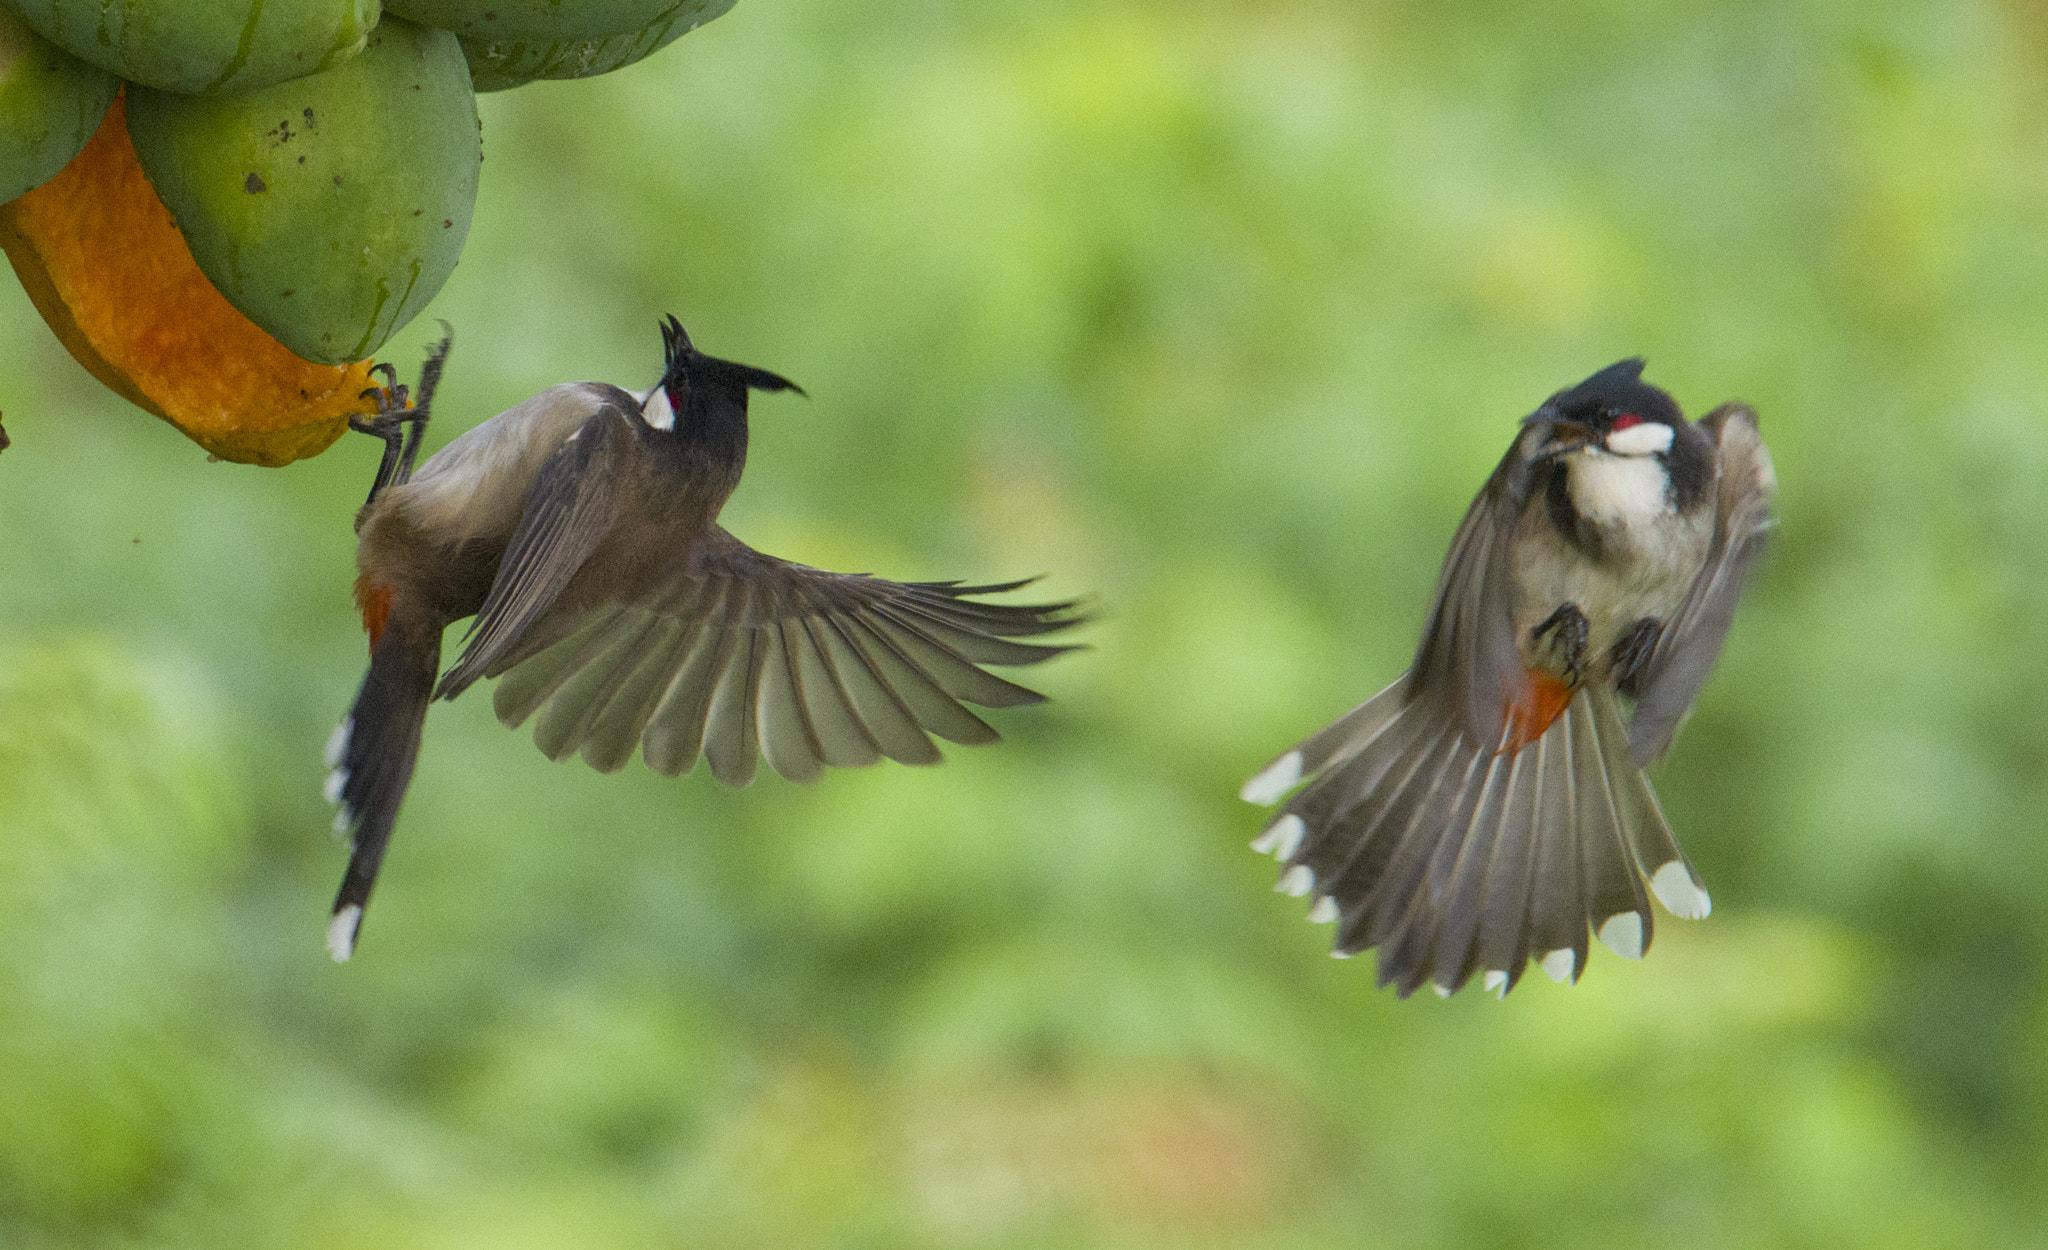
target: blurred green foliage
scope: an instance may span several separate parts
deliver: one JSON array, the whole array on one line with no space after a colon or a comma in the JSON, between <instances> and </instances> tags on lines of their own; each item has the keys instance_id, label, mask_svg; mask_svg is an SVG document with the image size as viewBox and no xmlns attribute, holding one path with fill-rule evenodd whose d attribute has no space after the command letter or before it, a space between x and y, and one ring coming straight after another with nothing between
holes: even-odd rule
<instances>
[{"instance_id":1,"label":"blurred green foliage","mask_svg":"<svg viewBox=\"0 0 2048 1250\"><path fill-rule=\"evenodd\" d=\"M331 966L319 940L343 853L324 833L319 749L362 669L348 524L377 458L368 439L283 471L219 465L98 388L64 355L17 290L0 297L0 399L15 442L0 467L0 1237L7 1247L2013 1246L2039 1244L2048 1171L2048 421L2048 19L2021 3L1430 4L1415 0L751 0L674 51L618 75L485 98L488 161L467 258L432 310L458 329L433 442L561 379L653 380L657 314L674 309L706 349L789 373L816 398L758 400L751 471L727 518L742 538L792 559L901 577L1051 575L1050 593L1101 592L1095 649L1032 673L1055 701L998 718L1008 741L926 771L889 767L749 790L547 764L476 697L440 708L356 962ZM1522 415L1553 389L1632 352L1694 413L1735 395L1759 408L1784 482L1779 536L1696 716L1656 780L1718 907L1705 923L1664 922L1644 964L1597 953L1582 985L1396 1002L1270 886L1238 781L1403 667L1450 531ZM391 348L408 375L435 331L428 320Z\"/></svg>"}]
</instances>

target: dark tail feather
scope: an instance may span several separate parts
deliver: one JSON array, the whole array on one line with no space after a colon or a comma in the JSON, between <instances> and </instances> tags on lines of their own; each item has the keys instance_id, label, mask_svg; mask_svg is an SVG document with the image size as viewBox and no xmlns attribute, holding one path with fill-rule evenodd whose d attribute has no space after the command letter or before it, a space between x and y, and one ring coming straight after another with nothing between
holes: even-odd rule
<instances>
[{"instance_id":1,"label":"dark tail feather","mask_svg":"<svg viewBox=\"0 0 2048 1250\"><path fill-rule=\"evenodd\" d=\"M424 721L440 659L440 632L394 612L372 653L371 664L354 705L330 742L328 796L340 802L335 829L351 835L351 857L336 897L327 937L329 952L338 963L352 954L362 917L417 760Z\"/></svg>"},{"instance_id":2,"label":"dark tail feather","mask_svg":"<svg viewBox=\"0 0 2048 1250\"><path fill-rule=\"evenodd\" d=\"M1299 786L1253 846L1283 861L1282 892L1315 896L1311 920L1338 922L1337 955L1380 947L1379 981L1405 996L1426 982L1447 995L1477 975L1486 989L1505 994L1533 961L1556 980L1575 980L1585 967L1590 934L1629 959L1639 957L1651 938L1650 893L1680 917L1704 917L1710 905L1630 755L1613 692L1603 687L1584 690L1538 739L1517 751L1496 752L1469 741L1456 702L1432 690L1411 697L1404 679L1274 762L1244 789L1252 801L1272 802Z\"/></svg>"}]
</instances>

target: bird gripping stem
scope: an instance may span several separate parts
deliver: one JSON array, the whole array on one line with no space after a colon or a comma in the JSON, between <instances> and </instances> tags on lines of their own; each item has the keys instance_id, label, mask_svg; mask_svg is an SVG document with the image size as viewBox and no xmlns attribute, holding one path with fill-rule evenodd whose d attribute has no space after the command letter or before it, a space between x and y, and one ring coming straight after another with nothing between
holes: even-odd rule
<instances>
[{"instance_id":1,"label":"bird gripping stem","mask_svg":"<svg viewBox=\"0 0 2048 1250\"><path fill-rule=\"evenodd\" d=\"M381 363L372 370L385 375L386 385L363 392L363 397L374 399L379 409L375 416L353 415L349 418L351 429L381 438L387 446L365 505L369 504L387 485L402 484L411 478L430 412L432 399L452 343L452 328L442 321L444 336L430 351L420 376L416 401L411 402L411 392L396 380L396 371L389 363Z\"/></svg>"}]
</instances>

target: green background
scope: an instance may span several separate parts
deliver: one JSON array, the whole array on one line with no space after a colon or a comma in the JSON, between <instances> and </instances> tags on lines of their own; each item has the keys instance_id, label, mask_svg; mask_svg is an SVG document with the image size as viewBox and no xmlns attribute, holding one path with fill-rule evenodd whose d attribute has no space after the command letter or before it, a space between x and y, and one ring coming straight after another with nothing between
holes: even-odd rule
<instances>
[{"instance_id":1,"label":"green background","mask_svg":"<svg viewBox=\"0 0 2048 1250\"><path fill-rule=\"evenodd\" d=\"M2026 1246L2048 1242L2048 420L2048 24L2029 3L1446 4L1421 0L752 0L653 60L613 76L486 97L484 185L466 258L434 306L387 350L410 376L441 315L458 331L432 443L560 379L653 380L657 314L674 310L705 349L789 374L814 396L757 399L751 469L726 518L742 538L791 559L900 577L1051 575L1049 593L1100 592L1092 649L1031 673L1053 702L994 716L1007 741L923 771L893 766L747 790L547 763L477 696L438 707L357 960L330 965L320 940L344 853L327 834L319 750L363 668L348 526L378 457L369 439L276 472L220 464L91 383L10 284L0 299L0 639L0 1243L12 1247ZM1555 388L1635 352L1693 414L1733 396L1756 404L1782 476L1781 527L1696 716L1655 780L1717 907L1709 921L1661 921L1643 964L1597 952L1581 985L1395 1001L1271 886L1240 780L1402 669L1450 531L1522 416Z\"/></svg>"}]
</instances>

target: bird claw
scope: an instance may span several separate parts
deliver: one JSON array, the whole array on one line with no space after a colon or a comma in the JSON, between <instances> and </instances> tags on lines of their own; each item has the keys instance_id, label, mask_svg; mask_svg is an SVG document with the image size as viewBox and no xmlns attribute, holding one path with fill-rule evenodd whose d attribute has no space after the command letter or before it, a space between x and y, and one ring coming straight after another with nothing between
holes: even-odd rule
<instances>
[{"instance_id":1,"label":"bird claw","mask_svg":"<svg viewBox=\"0 0 2048 1250\"><path fill-rule=\"evenodd\" d=\"M445 337L431 349L421 374L417 407L412 404L412 392L397 380L396 368L386 361L371 366L370 374L383 376L385 384L361 391L361 398L373 401L375 414L350 414L350 429L377 437L386 443L386 451L368 497L373 501L385 486L408 481L430 411L431 400L453 338L444 321Z\"/></svg>"},{"instance_id":2,"label":"bird claw","mask_svg":"<svg viewBox=\"0 0 2048 1250\"><path fill-rule=\"evenodd\" d=\"M405 406L403 402L403 388L399 388L400 393L398 406L387 407L380 403L378 414L349 414L349 427L356 432L368 434L390 441L400 436L405 424L412 422L423 422L426 418L424 411ZM383 399L384 392L380 390L363 392L365 398L376 395Z\"/></svg>"},{"instance_id":3,"label":"bird claw","mask_svg":"<svg viewBox=\"0 0 2048 1250\"><path fill-rule=\"evenodd\" d=\"M1611 652L1616 687L1623 693L1635 697L1637 684L1656 649L1663 630L1663 622L1655 618L1644 617L1614 643Z\"/></svg>"},{"instance_id":4,"label":"bird claw","mask_svg":"<svg viewBox=\"0 0 2048 1250\"><path fill-rule=\"evenodd\" d=\"M409 390L404 384L397 381L395 368L387 362L374 365L370 371L373 375L382 374L386 380L383 385L371 387L360 392L360 398L372 401L376 407L378 417L393 415L402 419L412 413Z\"/></svg>"},{"instance_id":5,"label":"bird claw","mask_svg":"<svg viewBox=\"0 0 2048 1250\"><path fill-rule=\"evenodd\" d=\"M1590 622L1576 604L1568 602L1558 607L1547 619L1531 630L1531 642L1540 647L1546 645L1558 661L1561 679L1575 690L1585 678L1585 663L1590 642Z\"/></svg>"}]
</instances>

